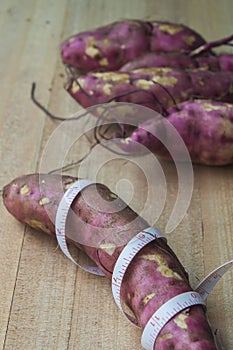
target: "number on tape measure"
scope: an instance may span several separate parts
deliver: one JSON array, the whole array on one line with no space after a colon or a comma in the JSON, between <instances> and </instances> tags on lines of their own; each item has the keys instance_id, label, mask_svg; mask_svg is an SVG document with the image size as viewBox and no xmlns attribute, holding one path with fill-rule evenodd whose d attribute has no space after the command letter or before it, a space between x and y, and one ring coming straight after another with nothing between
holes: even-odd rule
<instances>
[{"instance_id":1,"label":"number on tape measure","mask_svg":"<svg viewBox=\"0 0 233 350\"><path fill-rule=\"evenodd\" d=\"M142 336L141 342L143 347L148 350L153 350L155 341L158 335L167 322L178 313L186 308L191 306L200 304L205 305L205 302L197 292L187 292L178 295L174 297L169 300L164 304L152 315L144 329Z\"/></svg>"},{"instance_id":2,"label":"number on tape measure","mask_svg":"<svg viewBox=\"0 0 233 350\"><path fill-rule=\"evenodd\" d=\"M180 294L169 300L158 309L152 316L145 327L142 336L142 346L148 350L153 350L155 341L161 330L171 318L184 309L197 304L205 305L205 300L208 296L216 284L221 278L233 265L233 260L231 260L212 271L202 282L200 282L194 291ZM113 296L117 305L132 322L137 325L136 320L122 310L120 292L123 279L129 265L137 253L146 245L157 238L161 238L165 239L160 232L153 228L149 227L139 233L129 241L121 253L115 265L112 277L112 290ZM58 243L62 251L71 261L84 270L90 273L103 276L103 272L96 266L81 265L74 260L70 253L66 243L65 231L67 218L71 205L78 194L86 187L95 183L89 180L78 180L66 191L59 205L56 216L56 235Z\"/></svg>"},{"instance_id":3,"label":"number on tape measure","mask_svg":"<svg viewBox=\"0 0 233 350\"><path fill-rule=\"evenodd\" d=\"M75 264L82 269L90 273L97 275L104 276L104 273L96 266L90 266L82 264L77 263L73 258L70 253L66 243L65 232L66 226L66 222L69 210L72 203L78 194L86 187L95 183L89 180L78 180L72 184L70 188L66 191L59 204L58 209L56 215L55 225L56 229L56 237L59 245L63 253Z\"/></svg>"},{"instance_id":4,"label":"number on tape measure","mask_svg":"<svg viewBox=\"0 0 233 350\"><path fill-rule=\"evenodd\" d=\"M159 308L154 314L148 322L144 329L142 336L142 346L147 350L153 350L155 341L159 334L159 333L168 321L178 313L187 307L199 304L205 305L205 300L216 284L223 276L233 265L233 259L220 266L214 270L196 287L195 291L181 294L171 299Z\"/></svg>"},{"instance_id":5,"label":"number on tape measure","mask_svg":"<svg viewBox=\"0 0 233 350\"><path fill-rule=\"evenodd\" d=\"M164 238L160 232L153 228L150 227L140 232L134 237L130 240L123 250L119 256L115 265L112 277L112 291L114 299L116 303L120 309L126 316L132 322L137 325L137 321L131 316L124 312L121 303L121 299L120 294L122 282L126 271L130 263L138 252L146 245L157 238Z\"/></svg>"},{"instance_id":6,"label":"number on tape measure","mask_svg":"<svg viewBox=\"0 0 233 350\"><path fill-rule=\"evenodd\" d=\"M208 296L214 287L217 283L222 277L233 265L233 260L232 260L225 263L214 270L203 279L198 285L195 289L202 297L205 300Z\"/></svg>"}]
</instances>

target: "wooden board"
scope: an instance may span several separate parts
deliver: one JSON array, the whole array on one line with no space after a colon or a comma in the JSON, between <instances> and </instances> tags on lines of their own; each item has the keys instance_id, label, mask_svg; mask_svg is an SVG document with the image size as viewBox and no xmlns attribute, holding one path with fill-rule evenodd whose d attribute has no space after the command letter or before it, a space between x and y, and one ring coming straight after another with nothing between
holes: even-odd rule
<instances>
[{"instance_id":1,"label":"wooden board","mask_svg":"<svg viewBox=\"0 0 233 350\"><path fill-rule=\"evenodd\" d=\"M37 97L54 113L67 116L77 112L80 108L63 89L65 71L60 60L59 43L69 35L123 18L150 18L182 22L201 32L208 41L231 34L233 29L232 22L233 4L231 0L216 1L212 0L181 1L137 0L89 0L39 0L1 0L0 7L1 48L0 55L1 89L0 112L0 154L1 164L0 187L17 176L38 170L44 147L52 132L56 130L59 124L48 119L30 100L31 82L37 81ZM10 216L1 202L0 235L0 350L43 349L55 350L112 349L141 349L140 341L141 331L130 324L117 309L111 295L110 283L107 279L94 277L76 268L57 248L56 241L51 238L23 226ZM167 237L171 246L177 254L189 273L191 282L193 286L216 266L233 258L233 193L233 166L214 168L195 165L194 170L195 179L192 200L186 215L175 231ZM122 178L128 179L133 189L132 207L140 211L144 204L147 186L140 170L124 162L116 161L103 166L98 174L98 180L108 185L114 190L118 189L127 200L130 196L132 189L126 182L116 183ZM232 319L233 309L232 295L233 274L230 270L208 299L208 315L214 329L220 330L226 350L231 350L233 346ZM176 171L171 165L165 163L164 168L168 190L165 207L156 225L164 231L176 194ZM82 170L84 176L92 178L95 174L93 164L98 165L98 158L95 164L87 161ZM158 200L155 183L150 186L156 195L146 214L151 219ZM77 158L86 152L89 142L83 140L78 144ZM69 156L67 160L76 160L76 155ZM80 121L81 131L86 121ZM122 171L116 172L116 166Z\"/></svg>"}]
</instances>

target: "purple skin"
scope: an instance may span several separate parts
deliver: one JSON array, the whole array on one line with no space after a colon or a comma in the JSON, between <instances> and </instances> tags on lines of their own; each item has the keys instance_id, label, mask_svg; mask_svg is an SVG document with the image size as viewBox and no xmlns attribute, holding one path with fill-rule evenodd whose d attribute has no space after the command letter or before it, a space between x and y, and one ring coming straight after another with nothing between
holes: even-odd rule
<instances>
[{"instance_id":1,"label":"purple skin","mask_svg":"<svg viewBox=\"0 0 233 350\"><path fill-rule=\"evenodd\" d=\"M194 31L184 25L165 22L149 22L137 20L125 20L127 21L116 22L93 30L80 33L72 36L64 41L61 45L61 54L63 63L67 64L84 72L117 70L125 63L131 61L149 51L162 52L160 51L169 52L190 52L194 49L205 43L204 39Z\"/></svg>"},{"instance_id":2,"label":"purple skin","mask_svg":"<svg viewBox=\"0 0 233 350\"><path fill-rule=\"evenodd\" d=\"M125 63L133 59L149 49L149 42L151 27L148 23L137 20L133 20L131 21L115 22L115 23L102 27L96 29L92 31L83 32L70 37L61 44L61 53L63 62L83 71L110 70L117 70Z\"/></svg>"},{"instance_id":3,"label":"purple skin","mask_svg":"<svg viewBox=\"0 0 233 350\"><path fill-rule=\"evenodd\" d=\"M181 103L169 109L167 119L177 130L185 143L190 154L192 162L201 164L217 166L225 165L233 163L233 105L209 100L196 100ZM170 156L167 150L156 137L151 134L150 131L154 134L161 125L153 119L149 119L125 139L118 143L119 147L123 148L126 152L136 152L135 142L142 144L155 154L163 158L170 159ZM167 132L164 128L163 132Z\"/></svg>"},{"instance_id":4,"label":"purple skin","mask_svg":"<svg viewBox=\"0 0 233 350\"><path fill-rule=\"evenodd\" d=\"M202 68L213 71L220 71L218 70L227 71L233 71L233 55L229 54L224 54L216 56L200 57L196 57L192 58L188 55L172 54L161 54L150 52L141 56L134 60L127 63L121 67L119 71L126 72L141 68L149 68L153 67L155 68L164 67L168 67L188 70L186 69Z\"/></svg>"},{"instance_id":5,"label":"purple skin","mask_svg":"<svg viewBox=\"0 0 233 350\"><path fill-rule=\"evenodd\" d=\"M97 192L95 186L90 186L82 191L82 195L77 196L72 205L73 212L78 216L75 223L76 230L73 237L72 242L87 253L103 271L107 277L111 279L111 272L119 255L123 248L122 239L126 242L134 235L149 225L107 188L102 185L97 185ZM122 283L121 298L127 312L135 317L140 327L144 328L150 317L161 305L172 297L181 293L192 290L189 284L188 276L175 254L162 238L150 243L141 250L130 264ZM54 220L58 205L65 190L77 179L65 175L62 179L56 175L40 175L40 180L44 181L39 186L39 174L20 176L4 187L3 192L4 203L9 212L20 221L46 233L54 236ZM202 306L194 306L181 312L168 322L161 331L154 346L154 350L217 350L211 329ZM99 249L90 246L96 238L97 234ZM86 243L84 244L76 243L80 238L80 231ZM93 202L97 205L94 209Z\"/></svg>"},{"instance_id":6,"label":"purple skin","mask_svg":"<svg viewBox=\"0 0 233 350\"><path fill-rule=\"evenodd\" d=\"M89 73L76 79L82 87L82 91L75 80L72 76L66 88L70 95L85 108L93 105L107 102L111 99L117 102L125 102L139 104L148 107L161 113L161 105L166 109L174 105L174 101L177 103L193 98L217 99L226 102L233 102L233 72L219 71L215 72L199 69L185 71L167 67L165 68L150 68L140 69L129 72L115 72ZM158 82L158 84L153 83L153 81ZM133 93L128 93L137 90Z\"/></svg>"},{"instance_id":7,"label":"purple skin","mask_svg":"<svg viewBox=\"0 0 233 350\"><path fill-rule=\"evenodd\" d=\"M188 27L182 24L178 24L166 22L154 21L151 23L153 27L150 44L150 51L159 53L160 52L165 52L167 53L180 51L178 53L189 52L200 46L205 44L205 40L196 32Z\"/></svg>"}]
</instances>

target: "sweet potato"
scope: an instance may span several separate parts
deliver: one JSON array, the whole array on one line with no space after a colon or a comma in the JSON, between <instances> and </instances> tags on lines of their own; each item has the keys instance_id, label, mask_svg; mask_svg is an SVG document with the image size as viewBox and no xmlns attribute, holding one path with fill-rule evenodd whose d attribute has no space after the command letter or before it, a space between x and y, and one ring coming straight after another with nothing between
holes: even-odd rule
<instances>
[{"instance_id":1,"label":"sweet potato","mask_svg":"<svg viewBox=\"0 0 233 350\"><path fill-rule=\"evenodd\" d=\"M179 53L192 51L196 48L200 47L200 46L205 44L205 40L201 36L201 35L196 32L188 27L182 24L173 23L158 21L152 21L152 30L150 44L150 51L155 52L179 52Z\"/></svg>"},{"instance_id":2,"label":"sweet potato","mask_svg":"<svg viewBox=\"0 0 233 350\"><path fill-rule=\"evenodd\" d=\"M200 69L196 69L187 71L169 68L146 68L136 70L129 72L117 72L89 73L78 78L71 77L69 82L66 88L70 95L80 103L84 107L88 107L94 104L104 103L110 100L140 104L144 106L149 107L161 113L161 104L165 109L177 103L196 97L214 99L226 102L233 102L233 72L228 72L224 71L214 72Z\"/></svg>"},{"instance_id":3,"label":"sweet potato","mask_svg":"<svg viewBox=\"0 0 233 350\"><path fill-rule=\"evenodd\" d=\"M155 68L164 67L168 67L182 69L188 69L201 68L213 71L223 70L224 71L233 71L233 55L229 54L223 54L216 56L210 56L190 57L189 55L175 54L160 54L152 52L149 52L129 62L122 66L119 71L126 72L134 70L140 68L148 68L152 67Z\"/></svg>"},{"instance_id":4,"label":"sweet potato","mask_svg":"<svg viewBox=\"0 0 233 350\"><path fill-rule=\"evenodd\" d=\"M186 26L172 23L155 21L153 22L137 20L126 20L117 22L89 31L80 33L72 36L64 41L61 45L61 51L62 61L82 71L102 71L117 70L124 64L149 51L160 52L189 52L205 43L204 39L194 31Z\"/></svg>"},{"instance_id":5,"label":"sweet potato","mask_svg":"<svg viewBox=\"0 0 233 350\"><path fill-rule=\"evenodd\" d=\"M77 215L72 240L77 246L86 252L105 274L109 278L119 255L123 248L122 238L127 242L133 235L146 228L148 224L106 187L99 184L96 186L92 185L84 189L81 194L76 197L72 205L73 212ZM187 274L176 256L163 239L159 238L145 246L135 257L129 266L123 281L121 292L122 301L128 312L135 317L140 327L144 328L147 322L156 309L172 297L181 293L192 290L189 283ZM19 177L4 187L3 192L3 197L5 205L11 214L21 221L48 234L54 235L54 221L58 205L64 192L76 179L68 176L61 177L57 175L43 175L33 174ZM197 305L189 308L178 314L166 324L160 333L154 346L154 350L178 350L182 349L201 350L217 350L209 324L202 306ZM80 232L85 243L80 244ZM93 239L98 241L98 247L93 245Z\"/></svg>"},{"instance_id":6,"label":"sweet potato","mask_svg":"<svg viewBox=\"0 0 233 350\"><path fill-rule=\"evenodd\" d=\"M61 45L61 53L63 62L84 71L103 70L116 70L121 67L124 63L133 59L149 49L149 42L151 30L151 27L149 23L136 20L132 20L130 21L116 22L106 26L100 27L94 30L80 33L72 36L66 40Z\"/></svg>"},{"instance_id":7,"label":"sweet potato","mask_svg":"<svg viewBox=\"0 0 233 350\"><path fill-rule=\"evenodd\" d=\"M193 101L186 101L168 109L168 114L167 119L177 130L185 143L190 155L192 162L208 165L224 165L233 163L233 105L231 104L207 100L195 100ZM170 155L165 146L155 137L157 129L163 127L162 133L167 134L167 138L170 138L169 129L161 121L161 119L150 119L143 123L126 138L118 141L120 147L129 152L136 152L135 142L142 144L152 152L161 157L169 159ZM175 148L175 140L174 145Z\"/></svg>"}]
</instances>

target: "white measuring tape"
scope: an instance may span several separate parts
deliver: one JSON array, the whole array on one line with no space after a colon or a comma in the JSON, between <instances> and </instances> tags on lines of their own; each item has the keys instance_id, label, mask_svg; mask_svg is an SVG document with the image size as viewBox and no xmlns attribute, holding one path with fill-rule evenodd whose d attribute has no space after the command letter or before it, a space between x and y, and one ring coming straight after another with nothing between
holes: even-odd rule
<instances>
[{"instance_id":1,"label":"white measuring tape","mask_svg":"<svg viewBox=\"0 0 233 350\"><path fill-rule=\"evenodd\" d=\"M161 330L170 319L183 310L191 306L199 304L205 306L205 300L216 284L233 264L233 260L231 260L212 271L203 281L199 283L195 290L177 295L169 300L164 304L152 315L143 331L142 338L142 346L147 350L153 350L155 341ZM137 325L137 321L125 312L123 310L121 303L120 292L123 279L127 269L130 263L138 252L150 242L158 238L164 238L161 233L154 228L150 227L139 233L129 241L119 256L115 265L112 277L112 291L114 299L121 311L123 311L127 318ZM104 274L99 268L80 264L75 261L69 251L66 242L65 234L66 222L69 210L72 203L78 194L86 187L95 183L89 180L78 180L70 186L70 187L65 193L59 205L56 216L56 235L59 246L65 255L74 263L82 269L93 274L103 276Z\"/></svg>"},{"instance_id":2,"label":"white measuring tape","mask_svg":"<svg viewBox=\"0 0 233 350\"><path fill-rule=\"evenodd\" d=\"M233 265L233 260L232 260L225 263L214 270L209 274L199 283L195 289L201 296L204 300L206 299L216 284L221 278Z\"/></svg>"},{"instance_id":3,"label":"white measuring tape","mask_svg":"<svg viewBox=\"0 0 233 350\"><path fill-rule=\"evenodd\" d=\"M228 270L233 264L233 260L232 260L222 265L210 273L197 287L194 292L192 291L180 294L169 300L160 307L151 317L144 328L141 342L143 347L148 350L153 350L155 342L160 332L167 322L178 313L191 306L199 304L201 305L205 305L205 300L213 288L219 280ZM137 324L136 320L122 310L120 294L121 287L124 275L130 263L138 252L148 243L157 238L161 238L163 236L158 231L152 228L149 228L136 235L126 246L121 253L115 265L112 278L112 289L114 298L118 306L133 323Z\"/></svg>"},{"instance_id":4,"label":"white measuring tape","mask_svg":"<svg viewBox=\"0 0 233 350\"><path fill-rule=\"evenodd\" d=\"M204 301L201 297L199 293L192 291L193 292L188 292L180 294L174 297L169 300L158 309L149 320L147 324L144 329L142 336L141 343L144 348L148 350L153 350L155 341L159 334L161 330L169 320L181 311L191 306L200 304L205 305Z\"/></svg>"},{"instance_id":5,"label":"white measuring tape","mask_svg":"<svg viewBox=\"0 0 233 350\"><path fill-rule=\"evenodd\" d=\"M79 180L74 182L70 187L65 193L60 202L58 208L56 215L55 225L56 233L56 237L59 245L64 254L75 264L82 269L90 273L97 275L104 276L104 273L96 266L91 266L80 264L74 260L70 253L66 243L66 237L65 233L66 229L66 222L68 214L70 208L72 203L78 194L86 187L95 183L89 180L88 180Z\"/></svg>"},{"instance_id":6,"label":"white measuring tape","mask_svg":"<svg viewBox=\"0 0 233 350\"><path fill-rule=\"evenodd\" d=\"M133 259L138 252L146 245L157 238L163 237L161 233L155 229L151 227L149 227L138 234L130 240L119 256L115 265L112 277L112 291L114 299L116 303L120 309L132 322L136 324L136 320L133 320L131 316L124 312L122 308L120 294L121 287L124 276L129 264Z\"/></svg>"}]
</instances>

